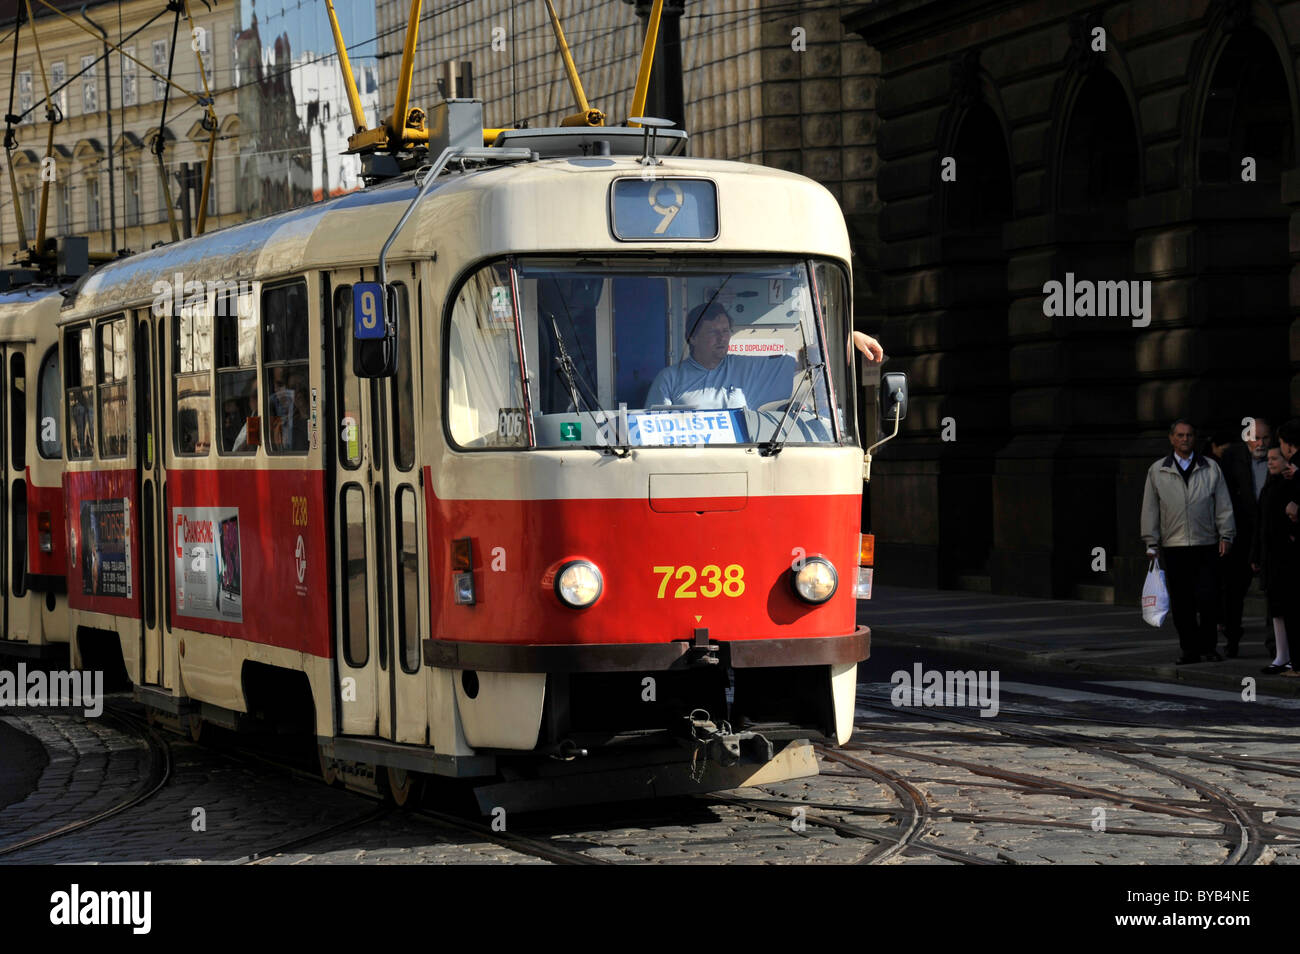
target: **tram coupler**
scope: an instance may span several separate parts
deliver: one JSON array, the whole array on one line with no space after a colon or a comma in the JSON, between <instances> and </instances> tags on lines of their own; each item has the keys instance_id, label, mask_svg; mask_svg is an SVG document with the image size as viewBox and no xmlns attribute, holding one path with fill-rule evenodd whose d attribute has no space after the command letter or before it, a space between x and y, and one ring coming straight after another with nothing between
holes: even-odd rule
<instances>
[{"instance_id":1,"label":"tram coupler","mask_svg":"<svg viewBox=\"0 0 1300 954\"><path fill-rule=\"evenodd\" d=\"M721 646L710 641L708 628L695 628L693 638L688 648L685 658L687 666L693 667L719 664L720 660L718 654Z\"/></svg>"},{"instance_id":2,"label":"tram coupler","mask_svg":"<svg viewBox=\"0 0 1300 954\"><path fill-rule=\"evenodd\" d=\"M724 767L735 765L741 760L743 754L754 760L764 764L774 758L775 752L772 742L760 734L752 731L733 732L729 723L724 720L719 723L712 721L707 710L695 709L687 718L688 737L682 741L693 749L693 762L702 763L711 758Z\"/></svg>"}]
</instances>

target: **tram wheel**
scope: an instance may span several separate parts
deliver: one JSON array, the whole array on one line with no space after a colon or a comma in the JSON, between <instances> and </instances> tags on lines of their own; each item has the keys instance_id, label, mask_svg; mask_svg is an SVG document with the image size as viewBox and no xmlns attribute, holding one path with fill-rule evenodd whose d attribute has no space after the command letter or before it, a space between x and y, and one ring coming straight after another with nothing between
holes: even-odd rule
<instances>
[{"instance_id":1,"label":"tram wheel","mask_svg":"<svg viewBox=\"0 0 1300 954\"><path fill-rule=\"evenodd\" d=\"M422 787L422 781L415 773L389 766L386 770L386 794L397 807L405 807L419 803Z\"/></svg>"}]
</instances>

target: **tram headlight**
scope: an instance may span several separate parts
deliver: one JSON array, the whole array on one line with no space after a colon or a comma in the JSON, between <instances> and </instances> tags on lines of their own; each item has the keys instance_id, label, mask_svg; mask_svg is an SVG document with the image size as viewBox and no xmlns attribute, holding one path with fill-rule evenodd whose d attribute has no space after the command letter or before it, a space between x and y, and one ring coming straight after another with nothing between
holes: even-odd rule
<instances>
[{"instance_id":1,"label":"tram headlight","mask_svg":"<svg viewBox=\"0 0 1300 954\"><path fill-rule=\"evenodd\" d=\"M603 588L603 581L601 573L595 565L587 561L577 560L565 564L555 576L555 592L562 603L574 608L584 608L593 604L601 595Z\"/></svg>"},{"instance_id":2,"label":"tram headlight","mask_svg":"<svg viewBox=\"0 0 1300 954\"><path fill-rule=\"evenodd\" d=\"M823 604L835 594L838 584L838 577L834 566L823 557L808 557L801 568L792 571L794 588L799 597L811 604Z\"/></svg>"}]
</instances>

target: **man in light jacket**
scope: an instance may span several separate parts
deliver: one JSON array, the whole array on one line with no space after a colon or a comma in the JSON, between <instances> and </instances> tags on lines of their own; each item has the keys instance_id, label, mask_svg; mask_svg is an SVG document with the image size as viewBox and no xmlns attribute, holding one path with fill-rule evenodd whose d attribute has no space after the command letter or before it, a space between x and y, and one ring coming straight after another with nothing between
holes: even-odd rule
<instances>
[{"instance_id":1,"label":"man in light jacket","mask_svg":"<svg viewBox=\"0 0 1300 954\"><path fill-rule=\"evenodd\" d=\"M1171 454L1151 465L1146 478L1140 530L1151 558L1158 554L1165 573L1171 611L1181 648L1180 664L1222 660L1216 650L1219 609L1218 582L1221 558L1227 554L1236 532L1229 492L1218 464L1194 450L1195 427L1180 418L1170 429Z\"/></svg>"}]
</instances>

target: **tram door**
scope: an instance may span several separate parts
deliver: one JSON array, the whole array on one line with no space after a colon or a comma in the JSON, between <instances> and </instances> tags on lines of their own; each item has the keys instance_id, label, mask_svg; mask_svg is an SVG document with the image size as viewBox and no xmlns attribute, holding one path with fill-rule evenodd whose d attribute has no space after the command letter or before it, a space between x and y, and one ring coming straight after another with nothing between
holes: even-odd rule
<instances>
[{"instance_id":1,"label":"tram door","mask_svg":"<svg viewBox=\"0 0 1300 954\"><path fill-rule=\"evenodd\" d=\"M428 712L420 649L429 607L421 602L420 579L427 579L427 557L415 443L418 430L415 413L419 369L409 346L419 333L411 324L409 283L396 285L401 332L398 376L388 379L359 379L352 373L353 319L352 284L363 279L357 270L334 275L335 371L337 381L338 477L335 483L338 554L336 598L338 676L342 730L346 734L374 734L399 742L424 743Z\"/></svg>"},{"instance_id":2,"label":"tram door","mask_svg":"<svg viewBox=\"0 0 1300 954\"><path fill-rule=\"evenodd\" d=\"M162 604L167 594L162 574L165 545L162 535L167 525L162 518L162 473L161 452L163 445L159 431L162 374L158 364L158 347L147 312L138 312L134 320L134 410L135 458L139 512L137 519L140 536L142 672L141 683L160 686L170 685L164 658L163 624L165 615Z\"/></svg>"},{"instance_id":3,"label":"tram door","mask_svg":"<svg viewBox=\"0 0 1300 954\"><path fill-rule=\"evenodd\" d=\"M35 600L27 598L27 561L28 557L26 455L28 419L28 392L24 349L20 345L0 349L6 372L3 378L3 396L0 400L0 412L5 416L4 485L0 530L4 538L3 571L5 609L4 616L4 639L30 640L33 627L32 611Z\"/></svg>"}]
</instances>

